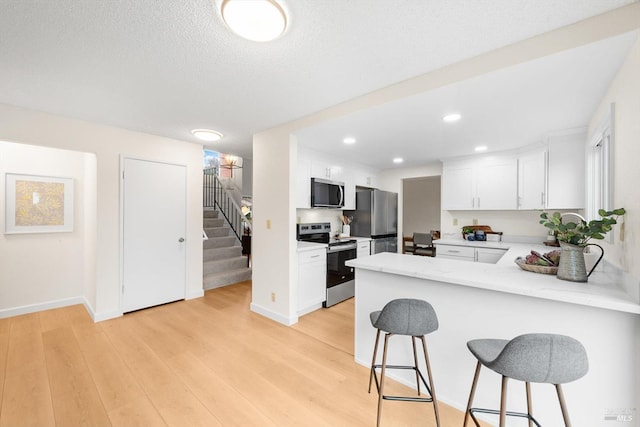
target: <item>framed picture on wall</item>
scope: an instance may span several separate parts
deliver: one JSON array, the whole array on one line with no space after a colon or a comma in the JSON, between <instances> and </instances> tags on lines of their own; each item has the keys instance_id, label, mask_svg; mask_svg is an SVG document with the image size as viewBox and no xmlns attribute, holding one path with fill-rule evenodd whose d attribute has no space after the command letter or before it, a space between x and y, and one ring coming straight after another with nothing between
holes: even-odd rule
<instances>
[{"instance_id":1,"label":"framed picture on wall","mask_svg":"<svg viewBox=\"0 0 640 427\"><path fill-rule=\"evenodd\" d=\"M65 178L7 173L5 179L6 186L5 197L5 234L34 233L67 232L73 232L73 178Z\"/></svg>"}]
</instances>

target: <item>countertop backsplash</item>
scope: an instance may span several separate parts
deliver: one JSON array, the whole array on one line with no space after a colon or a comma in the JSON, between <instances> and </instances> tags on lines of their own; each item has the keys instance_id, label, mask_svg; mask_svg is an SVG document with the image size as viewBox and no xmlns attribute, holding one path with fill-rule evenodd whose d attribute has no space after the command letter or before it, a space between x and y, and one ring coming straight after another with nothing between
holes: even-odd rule
<instances>
[{"instance_id":1,"label":"countertop backsplash","mask_svg":"<svg viewBox=\"0 0 640 427\"><path fill-rule=\"evenodd\" d=\"M297 223L305 223L328 222L331 224L331 235L333 236L341 232L342 226L342 222L340 218L343 212L341 209L296 209Z\"/></svg>"}]
</instances>

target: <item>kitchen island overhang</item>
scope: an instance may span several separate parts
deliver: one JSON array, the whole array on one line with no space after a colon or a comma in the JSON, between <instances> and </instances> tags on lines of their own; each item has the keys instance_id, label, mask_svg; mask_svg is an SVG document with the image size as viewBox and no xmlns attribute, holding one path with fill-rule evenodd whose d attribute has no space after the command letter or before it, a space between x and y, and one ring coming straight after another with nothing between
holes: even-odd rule
<instances>
[{"instance_id":1,"label":"kitchen island overhang","mask_svg":"<svg viewBox=\"0 0 640 427\"><path fill-rule=\"evenodd\" d=\"M440 329L428 337L428 344L439 400L464 411L476 361L466 348L466 341L479 338L495 338L510 339L521 334L533 332L557 333L572 336L584 344L589 356L590 371L583 379L565 385L565 394L573 425L600 426L608 412L619 410L635 410L640 396L640 375L638 366L640 339L640 305L605 273L594 273L587 284L562 281L553 276L541 275L520 270L512 261L526 246L511 245L508 252L498 264L481 264L462 261L386 253L348 262L356 269L355 316L355 360L365 366L369 365L374 343L375 331L369 322L369 313L382 308L389 300L397 298L420 298L428 301L434 306L440 321ZM532 384L535 415L543 425L555 425L562 419L553 387L542 384ZM500 376L487 371L483 376L476 395L476 407L497 407L500 387ZM509 410L525 410L524 387L513 380L509 388L508 400ZM391 346L389 360L399 363L410 361L412 356L410 345L398 342ZM409 375L394 377L407 385L413 386L413 378Z\"/></svg>"}]
</instances>

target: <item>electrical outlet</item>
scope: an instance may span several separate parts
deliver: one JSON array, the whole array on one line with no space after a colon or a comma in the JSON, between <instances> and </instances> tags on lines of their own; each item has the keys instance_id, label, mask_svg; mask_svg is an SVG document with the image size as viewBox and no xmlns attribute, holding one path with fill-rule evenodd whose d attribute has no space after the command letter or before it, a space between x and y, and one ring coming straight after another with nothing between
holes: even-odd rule
<instances>
[{"instance_id":1,"label":"electrical outlet","mask_svg":"<svg viewBox=\"0 0 640 427\"><path fill-rule=\"evenodd\" d=\"M457 226L458 224L458 220L457 218L453 218L453 226Z\"/></svg>"},{"instance_id":2,"label":"electrical outlet","mask_svg":"<svg viewBox=\"0 0 640 427\"><path fill-rule=\"evenodd\" d=\"M266 227L267 229L271 229L271 221L272 220L268 219L266 221Z\"/></svg>"},{"instance_id":3,"label":"electrical outlet","mask_svg":"<svg viewBox=\"0 0 640 427\"><path fill-rule=\"evenodd\" d=\"M277 293L273 292L271 294L271 301L274 302L276 301L276 294Z\"/></svg>"},{"instance_id":4,"label":"electrical outlet","mask_svg":"<svg viewBox=\"0 0 640 427\"><path fill-rule=\"evenodd\" d=\"M472 221L472 225L478 225L478 221L477 219L473 219Z\"/></svg>"}]
</instances>

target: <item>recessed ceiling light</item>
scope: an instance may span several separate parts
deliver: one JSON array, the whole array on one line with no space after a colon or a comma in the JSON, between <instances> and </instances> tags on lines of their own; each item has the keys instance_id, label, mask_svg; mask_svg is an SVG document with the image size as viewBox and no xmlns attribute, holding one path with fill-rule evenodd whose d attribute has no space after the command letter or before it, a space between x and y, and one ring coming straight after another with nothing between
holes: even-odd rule
<instances>
[{"instance_id":1,"label":"recessed ceiling light","mask_svg":"<svg viewBox=\"0 0 640 427\"><path fill-rule=\"evenodd\" d=\"M348 144L354 144L356 141L356 139L352 137L347 137L343 139L343 143Z\"/></svg>"},{"instance_id":2,"label":"recessed ceiling light","mask_svg":"<svg viewBox=\"0 0 640 427\"><path fill-rule=\"evenodd\" d=\"M223 19L227 25L233 32L242 37L251 41L264 42L273 40L282 35L287 25L287 21L285 13L281 6L274 0L223 0L221 7L221 12Z\"/></svg>"},{"instance_id":3,"label":"recessed ceiling light","mask_svg":"<svg viewBox=\"0 0 640 427\"><path fill-rule=\"evenodd\" d=\"M473 149L477 152L487 151L485 150L487 150L487 146L478 146Z\"/></svg>"},{"instance_id":4,"label":"recessed ceiling light","mask_svg":"<svg viewBox=\"0 0 640 427\"><path fill-rule=\"evenodd\" d=\"M403 162L403 158L397 157L393 159L393 162L397 164L401 163Z\"/></svg>"},{"instance_id":5,"label":"recessed ceiling light","mask_svg":"<svg viewBox=\"0 0 640 427\"><path fill-rule=\"evenodd\" d=\"M446 115L441 119L445 122L452 123L450 122L455 122L461 119L461 115L458 113L454 113Z\"/></svg>"},{"instance_id":6,"label":"recessed ceiling light","mask_svg":"<svg viewBox=\"0 0 640 427\"><path fill-rule=\"evenodd\" d=\"M215 131L206 129L195 129L190 132L195 136L195 137L203 141L212 142L220 140L224 136L219 132Z\"/></svg>"}]
</instances>

